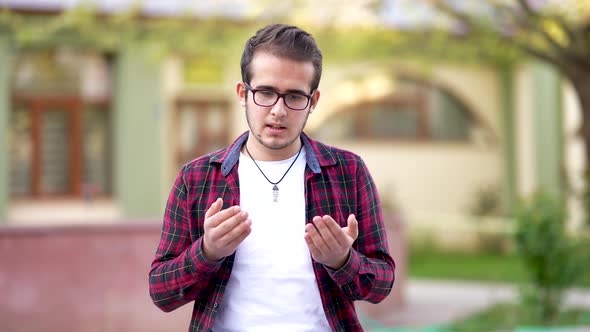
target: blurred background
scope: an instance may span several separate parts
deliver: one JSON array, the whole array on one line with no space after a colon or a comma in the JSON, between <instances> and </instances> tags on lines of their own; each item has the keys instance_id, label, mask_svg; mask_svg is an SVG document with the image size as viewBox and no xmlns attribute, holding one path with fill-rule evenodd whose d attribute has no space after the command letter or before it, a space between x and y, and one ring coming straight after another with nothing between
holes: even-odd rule
<instances>
[{"instance_id":1,"label":"blurred background","mask_svg":"<svg viewBox=\"0 0 590 332\"><path fill-rule=\"evenodd\" d=\"M166 197L182 164L228 144L248 128L234 91L240 76L239 60L245 41L265 24L280 22L298 25L313 34L324 54L321 101L309 120L305 131L316 139L357 153L365 159L379 189L393 256L397 263L397 280L392 295L380 305L359 304L359 314L369 331L477 331L549 329L590 330L590 274L588 270L588 162L590 151L590 0L327 0L320 3L309 0L132 1L2 0L0 4L0 281L0 318L7 331L167 331L187 329L191 309L188 305L171 314L160 313L148 297L147 274L159 238Z\"/></svg>"}]
</instances>

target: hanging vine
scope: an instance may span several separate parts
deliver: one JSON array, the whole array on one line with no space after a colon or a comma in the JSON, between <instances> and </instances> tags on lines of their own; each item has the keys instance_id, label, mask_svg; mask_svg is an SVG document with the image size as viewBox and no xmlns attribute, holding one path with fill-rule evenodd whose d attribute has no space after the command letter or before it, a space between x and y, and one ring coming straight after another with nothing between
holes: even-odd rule
<instances>
[{"instance_id":1,"label":"hanging vine","mask_svg":"<svg viewBox=\"0 0 590 332\"><path fill-rule=\"evenodd\" d=\"M54 14L25 14L5 9L0 12L0 34L6 38L17 48L47 48L59 46L98 50L107 52L114 51L130 43L143 43L162 54L175 53L215 57L222 57L228 55L228 46L236 44L238 40L243 40L248 24L217 18L196 18L187 16L171 18L147 18L135 10L109 15L102 14L90 7L77 7Z\"/></svg>"},{"instance_id":2,"label":"hanging vine","mask_svg":"<svg viewBox=\"0 0 590 332\"><path fill-rule=\"evenodd\" d=\"M258 28L271 21L251 18L235 19L219 17L197 17L189 15L170 17L145 17L137 6L126 11L107 15L87 4L52 14L29 14L4 9L0 10L0 33L18 48L48 48L62 46L113 52L130 43L144 43L157 55L178 54L219 59L224 59L239 53L245 40ZM516 50L499 47L497 42L490 40L476 46L471 43L449 40L441 31L440 38L436 38L438 32L400 31L385 27L346 27L334 25L302 26L312 32L323 50L326 62L345 62L400 59L404 58L445 59L450 61L501 64L510 64L520 56ZM283 16L282 21L290 22L289 16ZM425 43L426 36L430 42Z\"/></svg>"}]
</instances>

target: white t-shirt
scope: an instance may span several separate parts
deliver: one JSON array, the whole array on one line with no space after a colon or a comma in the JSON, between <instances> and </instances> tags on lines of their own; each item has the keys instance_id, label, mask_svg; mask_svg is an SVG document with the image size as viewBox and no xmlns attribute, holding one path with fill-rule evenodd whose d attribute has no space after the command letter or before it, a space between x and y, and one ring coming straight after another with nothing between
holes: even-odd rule
<instances>
[{"instance_id":1,"label":"white t-shirt","mask_svg":"<svg viewBox=\"0 0 590 332\"><path fill-rule=\"evenodd\" d=\"M248 237L238 246L231 275L213 327L213 332L254 331L285 331L331 331L323 308L319 291L312 265L311 256L304 239L305 212L304 172L306 165L305 150L302 150L294 165L281 182L277 185L279 189L278 202L273 201L273 185L267 181L249 157L241 154L238 168L240 183L240 206L249 213L249 217L252 221L252 230ZM258 165L271 181L276 182L281 178L295 157L286 160L269 162L257 161Z\"/></svg>"}]
</instances>

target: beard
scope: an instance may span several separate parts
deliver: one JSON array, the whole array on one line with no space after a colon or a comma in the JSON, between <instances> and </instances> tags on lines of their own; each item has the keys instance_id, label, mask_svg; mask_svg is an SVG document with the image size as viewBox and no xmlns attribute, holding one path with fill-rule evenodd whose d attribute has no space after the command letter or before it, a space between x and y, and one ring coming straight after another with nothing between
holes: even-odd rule
<instances>
[{"instance_id":1,"label":"beard","mask_svg":"<svg viewBox=\"0 0 590 332\"><path fill-rule=\"evenodd\" d=\"M247 104L245 108L245 113L248 126L255 139L259 142L258 143L267 148L273 150L280 150L286 148L291 145L297 140L299 139L302 132L305 127L307 120L309 116L309 109L306 110L305 118L301 125L298 129L296 133L293 137L287 137L285 141L273 141L265 140L262 136L262 132L266 126L265 122L260 120L259 124L250 117L250 113L249 106ZM292 112L289 109L288 112Z\"/></svg>"}]
</instances>

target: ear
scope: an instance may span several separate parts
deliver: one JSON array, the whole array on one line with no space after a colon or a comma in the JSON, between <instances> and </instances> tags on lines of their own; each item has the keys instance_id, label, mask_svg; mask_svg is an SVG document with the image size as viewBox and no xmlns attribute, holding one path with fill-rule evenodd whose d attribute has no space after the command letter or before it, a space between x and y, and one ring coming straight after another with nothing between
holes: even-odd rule
<instances>
[{"instance_id":1,"label":"ear","mask_svg":"<svg viewBox=\"0 0 590 332\"><path fill-rule=\"evenodd\" d=\"M314 110L319 100L320 96L320 91L318 90L316 90L313 95L310 101L311 105L309 113L312 113Z\"/></svg>"},{"instance_id":2,"label":"ear","mask_svg":"<svg viewBox=\"0 0 590 332\"><path fill-rule=\"evenodd\" d=\"M236 88L236 92L238 97L240 101L240 105L243 107L247 106L246 105L246 94L247 90L244 83L240 81L240 82L237 83Z\"/></svg>"}]
</instances>

